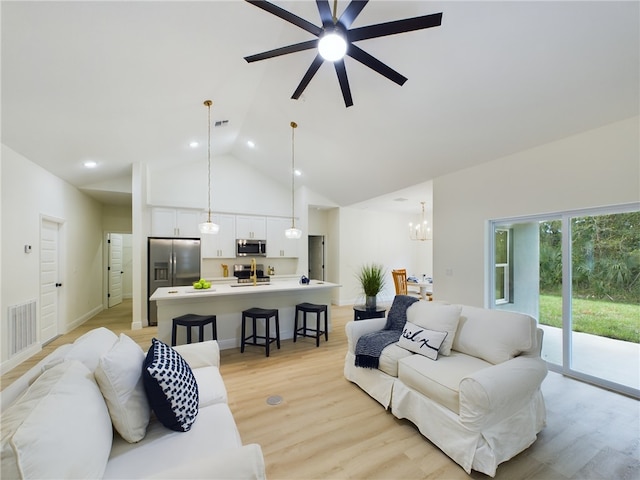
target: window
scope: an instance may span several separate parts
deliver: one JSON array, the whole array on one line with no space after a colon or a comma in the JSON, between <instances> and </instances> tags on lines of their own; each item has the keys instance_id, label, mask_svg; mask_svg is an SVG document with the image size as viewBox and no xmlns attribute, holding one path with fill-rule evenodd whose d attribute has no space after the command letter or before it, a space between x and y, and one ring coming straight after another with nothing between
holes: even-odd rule
<instances>
[{"instance_id":1,"label":"window","mask_svg":"<svg viewBox=\"0 0 640 480\"><path fill-rule=\"evenodd\" d=\"M495 228L495 305L510 303L510 241L510 233L508 229L503 229Z\"/></svg>"},{"instance_id":2,"label":"window","mask_svg":"<svg viewBox=\"0 0 640 480\"><path fill-rule=\"evenodd\" d=\"M640 334L637 327L640 314L640 203L627 205L497 220L490 223L487 266L488 304L493 308L527 313L536 319L544 334L541 354L551 370L640 399Z\"/></svg>"}]
</instances>

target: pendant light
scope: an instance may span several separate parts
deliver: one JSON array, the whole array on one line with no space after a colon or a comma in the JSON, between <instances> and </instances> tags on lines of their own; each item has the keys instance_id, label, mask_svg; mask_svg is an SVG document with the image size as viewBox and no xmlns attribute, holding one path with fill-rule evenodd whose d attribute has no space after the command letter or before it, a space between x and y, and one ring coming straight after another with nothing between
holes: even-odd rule
<instances>
[{"instance_id":1,"label":"pendant light","mask_svg":"<svg viewBox=\"0 0 640 480\"><path fill-rule=\"evenodd\" d=\"M291 228L285 230L285 234L286 238L291 239L300 239L302 234L301 230L295 227L295 208L294 197L295 199L294 190L295 168L295 151L294 147L295 145L294 136L295 128L297 128L297 124L293 120L290 124L292 130L292 156L291 179L291 196L292 200L291 203L292 207L291 222Z\"/></svg>"},{"instance_id":2,"label":"pendant light","mask_svg":"<svg viewBox=\"0 0 640 480\"><path fill-rule=\"evenodd\" d=\"M207 149L208 169L208 216L207 221L199 224L199 229L202 234L217 234L219 231L219 225L212 222L211 217L211 107L213 103L211 100L207 100L203 103L208 109L208 145Z\"/></svg>"},{"instance_id":3,"label":"pendant light","mask_svg":"<svg viewBox=\"0 0 640 480\"><path fill-rule=\"evenodd\" d=\"M409 223L409 235L411 240L423 241L431 239L431 230L425 217L425 202L420 202L422 207L421 216L421 220L418 224Z\"/></svg>"}]
</instances>

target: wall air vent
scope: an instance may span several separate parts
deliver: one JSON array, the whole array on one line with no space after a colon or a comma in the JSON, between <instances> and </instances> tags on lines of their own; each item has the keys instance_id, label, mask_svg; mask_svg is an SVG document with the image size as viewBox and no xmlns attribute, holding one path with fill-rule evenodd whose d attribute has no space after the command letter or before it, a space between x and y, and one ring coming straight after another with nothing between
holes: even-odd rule
<instances>
[{"instance_id":1,"label":"wall air vent","mask_svg":"<svg viewBox=\"0 0 640 480\"><path fill-rule=\"evenodd\" d=\"M229 124L229 120L218 120L220 121L215 121L214 126L215 127L223 127L228 125Z\"/></svg>"}]
</instances>

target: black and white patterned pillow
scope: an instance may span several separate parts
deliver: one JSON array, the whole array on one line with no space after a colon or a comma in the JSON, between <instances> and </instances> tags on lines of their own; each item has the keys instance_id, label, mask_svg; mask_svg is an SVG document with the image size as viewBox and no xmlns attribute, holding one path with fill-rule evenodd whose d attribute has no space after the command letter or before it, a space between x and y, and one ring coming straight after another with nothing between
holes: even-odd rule
<instances>
[{"instance_id":1,"label":"black and white patterned pillow","mask_svg":"<svg viewBox=\"0 0 640 480\"><path fill-rule=\"evenodd\" d=\"M198 411L198 388L192 370L180 354L166 344L154 338L143 365L143 379L145 391L150 405L159 421L166 427L172 430L185 432L189 430L195 421Z\"/></svg>"}]
</instances>

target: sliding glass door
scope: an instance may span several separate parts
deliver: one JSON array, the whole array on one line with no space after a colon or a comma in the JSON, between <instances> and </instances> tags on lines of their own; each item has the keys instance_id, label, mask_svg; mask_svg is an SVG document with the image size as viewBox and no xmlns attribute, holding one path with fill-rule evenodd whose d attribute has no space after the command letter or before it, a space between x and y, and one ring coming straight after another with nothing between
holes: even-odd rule
<instances>
[{"instance_id":1,"label":"sliding glass door","mask_svg":"<svg viewBox=\"0 0 640 480\"><path fill-rule=\"evenodd\" d=\"M550 369L640 398L640 209L637 204L623 208L561 213L551 216L541 216L491 221L489 283L492 287L489 302L492 308L525 312L537 318L544 333L542 356L549 363Z\"/></svg>"}]
</instances>

